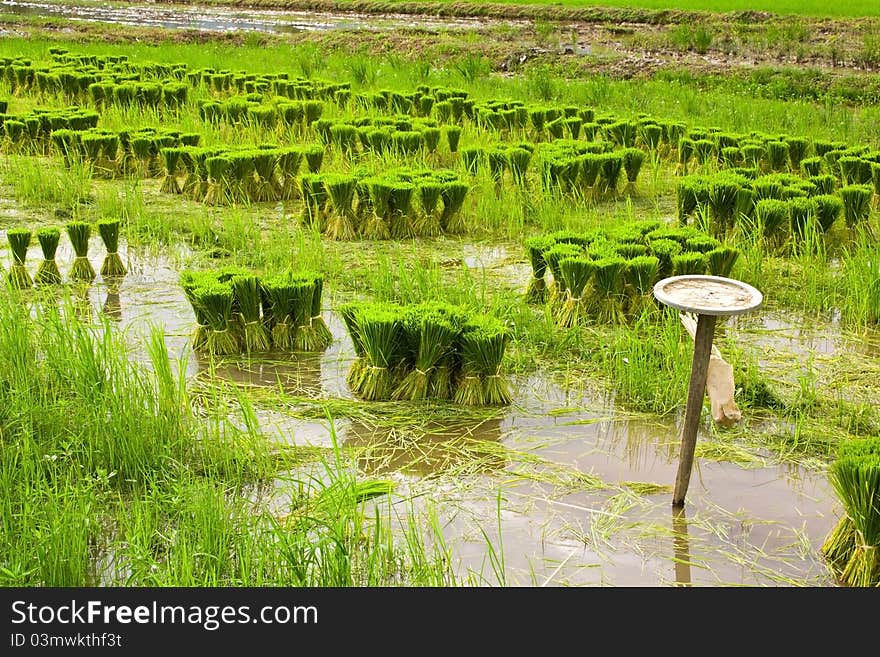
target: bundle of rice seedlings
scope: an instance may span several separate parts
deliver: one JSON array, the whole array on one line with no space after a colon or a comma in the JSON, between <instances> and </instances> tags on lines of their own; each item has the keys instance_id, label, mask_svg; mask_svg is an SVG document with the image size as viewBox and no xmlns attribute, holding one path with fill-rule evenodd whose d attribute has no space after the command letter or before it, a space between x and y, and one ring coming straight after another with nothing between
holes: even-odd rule
<instances>
[{"instance_id":1,"label":"bundle of rice seedlings","mask_svg":"<svg viewBox=\"0 0 880 657\"><path fill-rule=\"evenodd\" d=\"M874 189L875 195L880 196L880 162L872 162L870 166L871 166L871 179Z\"/></svg>"},{"instance_id":2,"label":"bundle of rice seedlings","mask_svg":"<svg viewBox=\"0 0 880 657\"><path fill-rule=\"evenodd\" d=\"M694 156L695 150L695 141L689 138L681 138L678 142L678 168L680 173L686 175L687 173L687 166L690 160Z\"/></svg>"},{"instance_id":3,"label":"bundle of rice seedlings","mask_svg":"<svg viewBox=\"0 0 880 657\"><path fill-rule=\"evenodd\" d=\"M265 279L262 283L264 316L268 316L270 320L271 343L274 349L281 351L292 351L295 346L295 339L297 326L294 305L298 294L297 283L288 275L276 275Z\"/></svg>"},{"instance_id":4,"label":"bundle of rice seedlings","mask_svg":"<svg viewBox=\"0 0 880 657\"><path fill-rule=\"evenodd\" d=\"M523 185L526 180L526 173L532 156L532 152L524 148L516 147L506 150L507 165L511 171L514 181L518 185Z\"/></svg>"},{"instance_id":5,"label":"bundle of rice seedlings","mask_svg":"<svg viewBox=\"0 0 880 657\"><path fill-rule=\"evenodd\" d=\"M356 179L352 176L344 174L324 174L323 179L329 200L330 210L327 214L326 225L324 229L325 234L331 239L340 240L352 240L357 238L358 234L357 219L355 215L353 206L356 186Z\"/></svg>"},{"instance_id":6,"label":"bundle of rice seedlings","mask_svg":"<svg viewBox=\"0 0 880 657\"><path fill-rule=\"evenodd\" d=\"M823 233L827 233L843 212L844 208L844 203L838 196L827 194L820 194L813 197L814 207L814 215Z\"/></svg>"},{"instance_id":7,"label":"bundle of rice seedlings","mask_svg":"<svg viewBox=\"0 0 880 657\"><path fill-rule=\"evenodd\" d=\"M845 514L823 544L821 550L842 584L855 587L880 587L880 482L880 438L849 439L842 443L837 457L831 465L829 479L844 509Z\"/></svg>"},{"instance_id":8,"label":"bundle of rice seedlings","mask_svg":"<svg viewBox=\"0 0 880 657\"><path fill-rule=\"evenodd\" d=\"M464 165L465 169L469 174L474 175L478 172L479 165L485 154L484 149L479 147L470 147L461 149L460 154L461 160Z\"/></svg>"},{"instance_id":9,"label":"bundle of rice seedlings","mask_svg":"<svg viewBox=\"0 0 880 657\"><path fill-rule=\"evenodd\" d=\"M294 348L299 351L320 351L324 347L322 339L318 335L311 320L316 284L313 276L304 272L289 276L293 284L291 291L291 315L295 328L293 339Z\"/></svg>"},{"instance_id":10,"label":"bundle of rice seedlings","mask_svg":"<svg viewBox=\"0 0 880 657\"><path fill-rule=\"evenodd\" d=\"M656 256L646 255L641 255L629 259L626 263L626 268L624 272L625 289L627 293L626 313L631 317L640 317L646 310L656 308L653 295L653 286L658 281L659 265L659 260Z\"/></svg>"},{"instance_id":11,"label":"bundle of rice seedlings","mask_svg":"<svg viewBox=\"0 0 880 657\"><path fill-rule=\"evenodd\" d=\"M223 203L227 201L229 197L229 174L232 164L232 159L227 155L216 155L218 156L208 157L205 161L208 174L208 183L207 190L204 197L204 202L209 205L215 205Z\"/></svg>"},{"instance_id":12,"label":"bundle of rice seedlings","mask_svg":"<svg viewBox=\"0 0 880 657\"><path fill-rule=\"evenodd\" d=\"M304 148L303 155L305 158L309 172L316 175L320 170L323 162L324 150L320 145L315 145Z\"/></svg>"},{"instance_id":13,"label":"bundle of rice seedlings","mask_svg":"<svg viewBox=\"0 0 880 657\"><path fill-rule=\"evenodd\" d=\"M722 147L719 152L722 165L730 168L737 167L744 163L744 158L741 149L735 146Z\"/></svg>"},{"instance_id":14,"label":"bundle of rice seedlings","mask_svg":"<svg viewBox=\"0 0 880 657\"><path fill-rule=\"evenodd\" d=\"M256 175L256 181L253 186L252 199L259 201L268 201L277 200L280 195L280 189L275 177L275 169L278 162L278 151L274 148L262 148L251 154L252 170ZM252 172L249 167L248 173Z\"/></svg>"},{"instance_id":15,"label":"bundle of rice seedlings","mask_svg":"<svg viewBox=\"0 0 880 657\"><path fill-rule=\"evenodd\" d=\"M461 364L454 397L456 403L469 406L508 405L512 400L508 383L502 372L505 350L510 338L509 330L499 321L489 316L474 316L465 323L458 337L457 343Z\"/></svg>"},{"instance_id":16,"label":"bundle of rice seedlings","mask_svg":"<svg viewBox=\"0 0 880 657\"><path fill-rule=\"evenodd\" d=\"M201 317L207 322L207 328L204 335L204 348L209 354L219 356L235 354L239 352L239 344L232 327L233 292L230 284L212 280L206 280L192 289L192 294L201 313Z\"/></svg>"},{"instance_id":17,"label":"bundle of rice seedlings","mask_svg":"<svg viewBox=\"0 0 880 657\"><path fill-rule=\"evenodd\" d=\"M627 190L631 191L634 189L637 179L639 173L645 160L646 155L644 151L638 148L628 148L623 150L622 154L623 158L623 167L627 181Z\"/></svg>"},{"instance_id":18,"label":"bundle of rice seedlings","mask_svg":"<svg viewBox=\"0 0 880 657\"><path fill-rule=\"evenodd\" d=\"M666 238L652 239L649 244L650 249L659 261L659 278L666 278L672 274L673 266L672 261L675 256L682 252L682 245L678 242L674 240Z\"/></svg>"},{"instance_id":19,"label":"bundle of rice seedlings","mask_svg":"<svg viewBox=\"0 0 880 657\"><path fill-rule=\"evenodd\" d=\"M395 386L396 376L394 368L397 363L403 340L401 317L399 309L380 306L365 305L358 309L356 323L358 337L365 355L365 361L360 378L360 386L357 392L364 399L371 401L390 399Z\"/></svg>"},{"instance_id":20,"label":"bundle of rice seedlings","mask_svg":"<svg viewBox=\"0 0 880 657\"><path fill-rule=\"evenodd\" d=\"M789 155L788 146L784 141L772 140L766 143L765 147L769 168L773 171L779 172L784 171L788 168L788 163Z\"/></svg>"},{"instance_id":21,"label":"bundle of rice seedlings","mask_svg":"<svg viewBox=\"0 0 880 657\"><path fill-rule=\"evenodd\" d=\"M846 155L840 157L837 161L837 165L839 169L840 177L841 182L845 185L851 185L862 184L869 181L863 180L863 159L859 157Z\"/></svg>"},{"instance_id":22,"label":"bundle of rice seedlings","mask_svg":"<svg viewBox=\"0 0 880 657\"><path fill-rule=\"evenodd\" d=\"M595 269L592 280L593 299L592 304L596 320L601 323L622 323L625 319L623 312L625 273L627 269L627 263L623 258L615 256L598 259L594 264Z\"/></svg>"},{"instance_id":23,"label":"bundle of rice seedlings","mask_svg":"<svg viewBox=\"0 0 880 657\"><path fill-rule=\"evenodd\" d=\"M60 239L60 230L56 227L43 227L37 231L37 238L41 248L43 259L38 266L34 278L35 285L53 285L61 283L61 275L56 261L55 256Z\"/></svg>"},{"instance_id":24,"label":"bundle of rice seedlings","mask_svg":"<svg viewBox=\"0 0 880 657\"><path fill-rule=\"evenodd\" d=\"M820 175L822 171L823 158L819 157L813 157L809 158L805 158L800 161L800 167L804 174L809 177Z\"/></svg>"},{"instance_id":25,"label":"bundle of rice seedlings","mask_svg":"<svg viewBox=\"0 0 880 657\"><path fill-rule=\"evenodd\" d=\"M723 235L728 230L733 227L734 223L738 193L741 187L736 180L722 175L712 180L709 186L708 205L711 217L715 220L712 228L715 233Z\"/></svg>"},{"instance_id":26,"label":"bundle of rice seedlings","mask_svg":"<svg viewBox=\"0 0 880 657\"><path fill-rule=\"evenodd\" d=\"M97 274L94 269L88 258L89 241L91 234L91 228L90 224L80 221L71 221L66 224L66 231L75 253L75 257L73 261L71 270L69 275L71 280L90 283L96 278Z\"/></svg>"},{"instance_id":27,"label":"bundle of rice seedlings","mask_svg":"<svg viewBox=\"0 0 880 657\"><path fill-rule=\"evenodd\" d=\"M414 221L414 230L417 235L431 237L439 235L442 231L438 209L440 204L440 200L443 187L441 183L433 180L428 180L419 183L415 189L418 201L419 209Z\"/></svg>"},{"instance_id":28,"label":"bundle of rice seedlings","mask_svg":"<svg viewBox=\"0 0 880 657\"><path fill-rule=\"evenodd\" d=\"M687 238L684 243L684 248L688 251L703 253L707 253L720 246L721 242L717 239L708 235L698 234Z\"/></svg>"},{"instance_id":29,"label":"bundle of rice seedlings","mask_svg":"<svg viewBox=\"0 0 880 657\"><path fill-rule=\"evenodd\" d=\"M746 165L760 170L766 153L765 149L762 145L755 143L747 143L742 145L741 146L742 160Z\"/></svg>"},{"instance_id":30,"label":"bundle of rice seedlings","mask_svg":"<svg viewBox=\"0 0 880 657\"><path fill-rule=\"evenodd\" d=\"M789 209L789 217L791 234L801 239L804 238L808 229L808 224L813 220L815 209L815 203L810 198L793 198L788 201Z\"/></svg>"},{"instance_id":31,"label":"bundle of rice seedlings","mask_svg":"<svg viewBox=\"0 0 880 657\"><path fill-rule=\"evenodd\" d=\"M698 164L703 165L707 164L715 159L714 154L715 144L712 140L706 139L698 139L693 142L694 156Z\"/></svg>"},{"instance_id":32,"label":"bundle of rice seedlings","mask_svg":"<svg viewBox=\"0 0 880 657\"><path fill-rule=\"evenodd\" d=\"M501 147L496 147L487 150L487 159L490 176L496 183L500 183L507 165L507 156L506 149Z\"/></svg>"},{"instance_id":33,"label":"bundle of rice seedlings","mask_svg":"<svg viewBox=\"0 0 880 657\"><path fill-rule=\"evenodd\" d=\"M580 256L563 258L557 263L565 289L564 299L557 301L553 313L556 324L562 327L567 328L580 324L589 313L591 298L591 281L596 270L596 262L585 256Z\"/></svg>"},{"instance_id":34,"label":"bundle of rice seedlings","mask_svg":"<svg viewBox=\"0 0 880 657\"><path fill-rule=\"evenodd\" d=\"M122 277L126 274L127 270L118 252L119 231L120 221L117 219L102 219L97 222L98 231L106 249L106 254L100 272L104 278Z\"/></svg>"},{"instance_id":35,"label":"bundle of rice seedlings","mask_svg":"<svg viewBox=\"0 0 880 657\"><path fill-rule=\"evenodd\" d=\"M353 393L359 395L363 382L363 378L367 365L367 354L361 341L358 321L360 316L360 304L354 303L346 303L339 306L339 313L342 318L352 342L356 357L352 363L346 377L346 381Z\"/></svg>"},{"instance_id":36,"label":"bundle of rice seedlings","mask_svg":"<svg viewBox=\"0 0 880 657\"><path fill-rule=\"evenodd\" d=\"M672 257L672 276L689 275L704 275L708 267L707 256L698 252L684 252Z\"/></svg>"},{"instance_id":37,"label":"bundle of rice seedlings","mask_svg":"<svg viewBox=\"0 0 880 657\"><path fill-rule=\"evenodd\" d=\"M740 255L739 249L732 247L724 246L720 246L704 254L707 261L709 274L714 276L729 277Z\"/></svg>"},{"instance_id":38,"label":"bundle of rice seedlings","mask_svg":"<svg viewBox=\"0 0 880 657\"><path fill-rule=\"evenodd\" d=\"M287 200L294 197L298 189L296 183L296 177L298 173L303 159L303 155L301 151L293 147L281 149L278 160L278 168L281 178L281 186L279 194L282 200Z\"/></svg>"},{"instance_id":39,"label":"bundle of rice seedlings","mask_svg":"<svg viewBox=\"0 0 880 657\"><path fill-rule=\"evenodd\" d=\"M809 146L809 142L806 138L798 137L788 137L784 140L788 148L788 159L792 170L796 171L800 169L802 161L806 155Z\"/></svg>"},{"instance_id":40,"label":"bundle of rice seedlings","mask_svg":"<svg viewBox=\"0 0 880 657\"><path fill-rule=\"evenodd\" d=\"M445 132L449 149L451 153L457 152L460 140L461 128L457 126L447 125L445 128Z\"/></svg>"},{"instance_id":41,"label":"bundle of rice seedlings","mask_svg":"<svg viewBox=\"0 0 880 657\"><path fill-rule=\"evenodd\" d=\"M577 257L583 254L583 248L580 244L568 243L556 243L542 251L543 258L550 270L553 277L553 284L548 287L549 292L546 299L552 316L558 312L559 305L565 300L566 284L560 268L560 263L563 259ZM552 238L548 238L548 242L552 243Z\"/></svg>"},{"instance_id":42,"label":"bundle of rice seedlings","mask_svg":"<svg viewBox=\"0 0 880 657\"><path fill-rule=\"evenodd\" d=\"M547 300L547 285L545 279L547 264L542 253L553 245L553 239L546 236L536 236L526 240L525 245L532 268L532 275L525 296L527 303L542 304Z\"/></svg>"},{"instance_id":43,"label":"bundle of rice seedlings","mask_svg":"<svg viewBox=\"0 0 880 657\"><path fill-rule=\"evenodd\" d=\"M623 165L623 156L619 153L605 153L598 156L600 163L599 174L597 183L598 187L598 191L602 196L616 193L618 182Z\"/></svg>"},{"instance_id":44,"label":"bundle of rice seedlings","mask_svg":"<svg viewBox=\"0 0 880 657\"><path fill-rule=\"evenodd\" d=\"M374 177L363 182L368 190L371 209L367 214L363 224L363 234L365 238L373 240L389 239L391 235L390 221L392 184L383 177Z\"/></svg>"},{"instance_id":45,"label":"bundle of rice seedlings","mask_svg":"<svg viewBox=\"0 0 880 657\"><path fill-rule=\"evenodd\" d=\"M844 214L846 223L849 228L853 228L857 225L866 221L870 213L873 191L871 187L864 185L848 185L841 188L839 193L844 205Z\"/></svg>"},{"instance_id":46,"label":"bundle of rice seedlings","mask_svg":"<svg viewBox=\"0 0 880 657\"><path fill-rule=\"evenodd\" d=\"M459 333L459 328L447 312L437 309L417 306L407 318L407 334L414 333L417 338L414 347L414 360L412 369L405 375L393 392L392 397L397 400L419 401L432 397L432 379L435 375L435 367L452 352Z\"/></svg>"},{"instance_id":47,"label":"bundle of rice seedlings","mask_svg":"<svg viewBox=\"0 0 880 657\"><path fill-rule=\"evenodd\" d=\"M160 150L164 163L165 176L160 187L160 191L164 193L172 193L177 194L182 193L182 188L179 183L177 177L178 167L183 151L181 148L173 147L167 147Z\"/></svg>"},{"instance_id":48,"label":"bundle of rice seedlings","mask_svg":"<svg viewBox=\"0 0 880 657\"><path fill-rule=\"evenodd\" d=\"M412 198L415 187L412 183L401 181L396 181L391 184L390 207L390 228L391 236L396 239L405 239L417 237L412 214Z\"/></svg>"},{"instance_id":49,"label":"bundle of rice seedlings","mask_svg":"<svg viewBox=\"0 0 880 657\"><path fill-rule=\"evenodd\" d=\"M261 315L262 296L260 280L255 274L233 276L230 280L230 284L233 294L233 304L237 311L239 321L241 328L241 336L240 343L246 353L259 353L270 350L271 343L269 331Z\"/></svg>"},{"instance_id":50,"label":"bundle of rice seedlings","mask_svg":"<svg viewBox=\"0 0 880 657\"><path fill-rule=\"evenodd\" d=\"M782 229L789 217L788 202L776 199L768 198L757 202L755 206L755 216L762 228L763 236L770 241L778 241L783 232Z\"/></svg>"},{"instance_id":51,"label":"bundle of rice seedlings","mask_svg":"<svg viewBox=\"0 0 880 657\"><path fill-rule=\"evenodd\" d=\"M303 208L301 220L304 224L317 228L322 233L326 226L326 216L324 211L328 198L326 187L322 176L317 174L304 174L299 179Z\"/></svg>"},{"instance_id":52,"label":"bundle of rice seedlings","mask_svg":"<svg viewBox=\"0 0 880 657\"><path fill-rule=\"evenodd\" d=\"M7 231L7 238L12 254L12 264L7 275L7 280L10 285L15 288L20 289L30 288L33 284L33 280L30 275L25 266L25 261L31 238L31 230L24 228L15 228Z\"/></svg>"},{"instance_id":53,"label":"bundle of rice seedlings","mask_svg":"<svg viewBox=\"0 0 880 657\"><path fill-rule=\"evenodd\" d=\"M462 210L469 188L467 184L462 182L455 181L444 184L441 193L441 199L443 203L443 207L440 218L440 224L443 231L449 234L461 234L466 232L467 228Z\"/></svg>"},{"instance_id":54,"label":"bundle of rice seedlings","mask_svg":"<svg viewBox=\"0 0 880 657\"><path fill-rule=\"evenodd\" d=\"M195 290L206 281L211 281L210 275L203 272L198 272L190 270L185 270L180 274L179 279L184 295L189 302L195 315L196 323L191 340L194 351L204 351L206 347L206 342L208 327L208 319L198 302L196 297Z\"/></svg>"},{"instance_id":55,"label":"bundle of rice seedlings","mask_svg":"<svg viewBox=\"0 0 880 657\"><path fill-rule=\"evenodd\" d=\"M313 351L324 351L333 341L333 336L322 315L322 301L324 281L323 276L316 274L310 274L313 288L312 301L310 312L310 319L309 323L312 336L312 341Z\"/></svg>"}]
</instances>

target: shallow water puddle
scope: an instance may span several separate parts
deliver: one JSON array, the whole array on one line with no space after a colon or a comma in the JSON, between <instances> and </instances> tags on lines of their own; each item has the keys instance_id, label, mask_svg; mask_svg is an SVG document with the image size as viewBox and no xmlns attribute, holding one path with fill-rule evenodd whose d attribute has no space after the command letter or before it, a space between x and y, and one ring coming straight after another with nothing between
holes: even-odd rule
<instances>
[{"instance_id":1,"label":"shallow water puddle","mask_svg":"<svg viewBox=\"0 0 880 657\"><path fill-rule=\"evenodd\" d=\"M14 0L1 0L0 11L15 15L62 18L72 20L172 29L183 29L216 32L250 31L274 33L293 33L307 31L339 29L361 30L409 27L434 28L457 28L461 29L485 27L486 19L452 18L438 18L427 16L410 16L390 13L382 16L284 10L247 9L229 7L195 7L187 5L154 4L150 3L117 6L96 3L69 5L51 2L21 2ZM493 24L513 24L520 21L500 21L493 19Z\"/></svg>"},{"instance_id":2,"label":"shallow water puddle","mask_svg":"<svg viewBox=\"0 0 880 657\"><path fill-rule=\"evenodd\" d=\"M353 399L344 380L354 353L343 325L333 312L323 313L336 339L328 352L236 362L230 360L215 365L214 375L250 390L280 391L295 401L289 406L256 407L257 416L266 435L282 444L330 448L337 442L357 449L359 470L372 476L389 477L399 482L398 503L424 512L430 503L443 523L445 539L460 562L459 573L482 573L477 582L493 583L497 580L488 557L487 540L503 553L508 584L649 585L833 585L817 550L837 520L837 501L824 475L794 466L767 465L757 459L748 466L701 457L699 448L725 439L703 426L685 511L686 525L672 515L671 488L677 468L680 420L627 415L586 384L566 388L538 374L514 381L515 403L495 417L441 424L426 417L402 421L380 415L333 420L298 414L296 399ZM203 375L209 365L191 352L187 342L193 323L192 311L177 285L177 266L170 262L125 252L129 273L115 288L100 279L87 292L93 316L106 307L137 346L153 322L163 326L171 355L185 355L189 376ZM288 484L282 477L273 486L271 506L283 512ZM804 350L800 333L773 336L781 349ZM57 255L62 274L68 270L72 255L63 239ZM104 250L97 241L90 256L97 270ZM29 257L30 270L40 256L32 247Z\"/></svg>"}]
</instances>

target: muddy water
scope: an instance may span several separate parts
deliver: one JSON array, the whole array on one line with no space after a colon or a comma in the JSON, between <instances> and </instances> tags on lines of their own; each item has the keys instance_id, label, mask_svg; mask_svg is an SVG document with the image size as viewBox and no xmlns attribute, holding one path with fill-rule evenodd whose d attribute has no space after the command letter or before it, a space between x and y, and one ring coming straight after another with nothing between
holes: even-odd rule
<instances>
[{"instance_id":1,"label":"muddy water","mask_svg":"<svg viewBox=\"0 0 880 657\"><path fill-rule=\"evenodd\" d=\"M1 0L0 12L25 16L61 18L72 20L172 29L185 29L212 32L228 32L243 31L281 33L339 29L389 29L405 27L466 29L485 26L486 21L482 19L442 19L425 16L418 17L399 15L374 16L281 10L242 9L229 7L197 7L182 5L128 3L120 6L94 3L81 3L74 5L50 2L21 2L13 0Z\"/></svg>"},{"instance_id":2,"label":"muddy water","mask_svg":"<svg viewBox=\"0 0 880 657\"><path fill-rule=\"evenodd\" d=\"M498 582L487 559L486 536L505 555L507 583L516 585L709 586L716 585L833 586L818 550L839 515L838 504L824 474L793 466L754 464L750 467L698 457L683 519L672 515L671 490L677 467L679 419L630 418L586 382L566 388L539 375L514 381L515 402L495 419L442 425L428 422L411 429L380 421L336 420L333 425L338 442L361 448L359 468L372 475L393 477L418 513L430 503L438 514L462 576L473 575L475 584ZM122 327L136 346L154 323L163 326L171 356L183 355L191 377L205 371L209 365L194 355L187 344L194 317L177 284L178 264L141 256L122 245L121 251L130 271L120 284L111 287L99 277L87 294L92 316L103 311ZM219 366L217 375L240 384L278 390L299 398L352 398L344 380L354 353L343 326L332 311L323 313L336 339L328 352ZM282 408L260 409L258 418L271 438L288 444L330 447L333 441L329 420L294 418ZM813 337L763 326L758 334L774 338L774 349L813 350ZM467 247L461 255L471 266L504 254L479 252ZM68 272L73 254L63 239L57 257L62 273ZM287 483L282 477L275 483L274 505L283 509ZM93 240L89 256L98 270L104 253L101 242ZM657 485L657 492L635 494L633 483ZM28 263L32 272L40 256L38 247L30 249ZM723 441L705 425L701 440ZM828 336L835 348L846 348L843 340ZM502 498L499 536L498 494ZM6 263L10 254L4 249L0 254Z\"/></svg>"}]
</instances>

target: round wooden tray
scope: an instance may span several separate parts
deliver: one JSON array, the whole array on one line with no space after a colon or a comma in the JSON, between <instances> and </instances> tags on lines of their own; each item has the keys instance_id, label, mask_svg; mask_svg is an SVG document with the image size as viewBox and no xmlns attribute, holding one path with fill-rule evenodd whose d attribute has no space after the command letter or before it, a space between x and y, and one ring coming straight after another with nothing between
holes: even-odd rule
<instances>
[{"instance_id":1,"label":"round wooden tray","mask_svg":"<svg viewBox=\"0 0 880 657\"><path fill-rule=\"evenodd\" d=\"M762 304L763 296L757 289L743 282L723 277L704 275L684 275L669 277L657 282L653 289L654 296L662 303L682 311L705 315L730 316L742 314L756 309Z\"/></svg>"}]
</instances>

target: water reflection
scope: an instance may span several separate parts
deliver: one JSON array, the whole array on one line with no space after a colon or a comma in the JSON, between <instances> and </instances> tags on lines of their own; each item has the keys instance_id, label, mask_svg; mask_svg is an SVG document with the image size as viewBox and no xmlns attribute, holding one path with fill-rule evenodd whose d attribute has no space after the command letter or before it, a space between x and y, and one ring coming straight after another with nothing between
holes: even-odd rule
<instances>
[{"instance_id":1,"label":"water reflection","mask_svg":"<svg viewBox=\"0 0 880 657\"><path fill-rule=\"evenodd\" d=\"M685 507L672 505L673 555L675 581L677 586L691 586L690 554L688 528Z\"/></svg>"}]
</instances>

